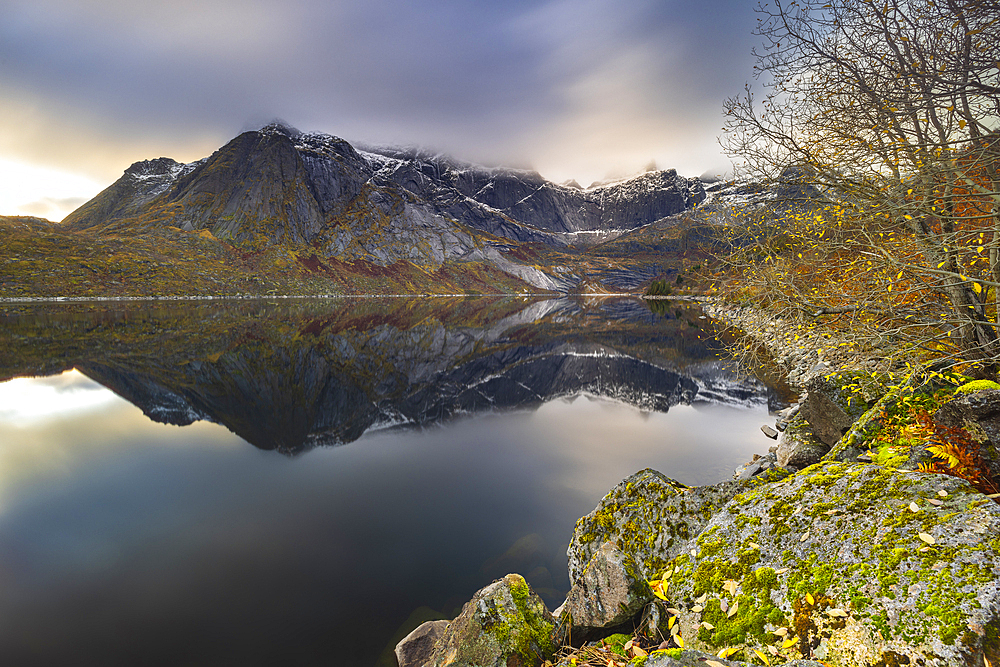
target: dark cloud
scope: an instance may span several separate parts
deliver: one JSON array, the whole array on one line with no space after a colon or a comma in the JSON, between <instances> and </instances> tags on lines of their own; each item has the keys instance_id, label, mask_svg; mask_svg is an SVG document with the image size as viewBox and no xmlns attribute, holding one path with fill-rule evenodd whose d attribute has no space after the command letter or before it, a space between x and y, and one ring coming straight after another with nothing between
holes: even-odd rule
<instances>
[{"instance_id":1,"label":"dark cloud","mask_svg":"<svg viewBox=\"0 0 1000 667\"><path fill-rule=\"evenodd\" d=\"M478 160L531 162L554 172L595 171L603 159L608 169L639 168L653 159L663 166L689 162L698 171L715 168L722 99L737 92L751 73L749 58L753 13L743 0L723 0L707 6L664 0L573 0L485 2L454 0L414 3L397 0L224 0L133 3L118 0L16 0L5 7L0 29L0 87L15 100L26 100L44 116L22 134L45 144L54 161L88 152L43 130L47 126L66 126L61 135L88 132L116 156L133 148L219 144L246 126L281 117L302 128L327 131L357 141L424 144ZM6 148L44 160L45 152L8 140ZM0 107L1 130L8 133L15 115ZM137 152L121 162L120 170L133 160L156 156Z\"/></svg>"}]
</instances>

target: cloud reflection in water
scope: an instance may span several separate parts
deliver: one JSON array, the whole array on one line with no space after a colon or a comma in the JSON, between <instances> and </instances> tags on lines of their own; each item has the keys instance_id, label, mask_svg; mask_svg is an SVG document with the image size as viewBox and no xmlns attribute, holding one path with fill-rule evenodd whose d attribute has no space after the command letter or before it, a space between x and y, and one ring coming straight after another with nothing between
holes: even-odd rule
<instances>
[{"instance_id":1,"label":"cloud reflection in water","mask_svg":"<svg viewBox=\"0 0 1000 667\"><path fill-rule=\"evenodd\" d=\"M420 605L451 613L494 574L482 567L524 536L541 535L535 552L525 555L518 567L551 574L553 588L566 590L565 552L574 521L624 476L648 466L692 484L713 481L768 444L756 429L766 413L718 406L675 407L668 413L648 413L604 399L580 397L553 401L532 412L484 415L422 430L388 430L369 434L348 446L316 449L294 459L255 449L217 425L202 423L181 427L157 425L120 401L105 401L101 412L70 412L54 423L2 424L4 504L0 519L0 652L12 664L143 665L372 665L401 621ZM63 379L68 387L81 383L73 374ZM15 474L12 451L22 460ZM503 562L518 565L516 553Z\"/></svg>"}]
</instances>

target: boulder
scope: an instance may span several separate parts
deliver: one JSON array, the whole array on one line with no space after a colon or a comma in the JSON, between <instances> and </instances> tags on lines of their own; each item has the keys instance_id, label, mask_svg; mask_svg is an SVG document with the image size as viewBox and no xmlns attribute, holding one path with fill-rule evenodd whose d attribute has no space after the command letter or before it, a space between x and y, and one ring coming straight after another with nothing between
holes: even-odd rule
<instances>
[{"instance_id":1,"label":"boulder","mask_svg":"<svg viewBox=\"0 0 1000 667\"><path fill-rule=\"evenodd\" d=\"M838 373L829 375L819 375L812 378L806 383L807 394L801 406L800 413L808 423L815 437L829 448L838 443L857 419L870 407L870 403L876 400L885 393L885 388L878 382L863 374Z\"/></svg>"},{"instance_id":2,"label":"boulder","mask_svg":"<svg viewBox=\"0 0 1000 667\"><path fill-rule=\"evenodd\" d=\"M651 532L637 562L665 563L672 574L667 596L686 648L716 653L724 647L738 647L751 661L753 648L768 654L773 647L783 660L814 658L833 665L915 664L932 665L984 665L984 657L1000 665L1000 506L955 477L914 472L904 472L873 465L825 461L783 479L748 487L717 509L706 523L692 504L693 520L701 528L684 544L659 542L655 526L635 525L636 533ZM633 494L631 517L684 517L675 494L661 498Z\"/></svg>"},{"instance_id":3,"label":"boulder","mask_svg":"<svg viewBox=\"0 0 1000 667\"><path fill-rule=\"evenodd\" d=\"M984 390L971 393L958 394L935 412L933 419L937 423L950 428L964 428L976 444L978 454L994 478L1000 478L1000 390Z\"/></svg>"},{"instance_id":4,"label":"boulder","mask_svg":"<svg viewBox=\"0 0 1000 667\"><path fill-rule=\"evenodd\" d=\"M701 651L691 650L666 650L652 652L647 659L642 663L642 667L702 667L720 665L724 667L744 667L750 664L742 661L722 659L713 654L709 654ZM823 663L810 660L793 660L788 662L780 663L785 667L823 667Z\"/></svg>"},{"instance_id":5,"label":"boulder","mask_svg":"<svg viewBox=\"0 0 1000 667\"><path fill-rule=\"evenodd\" d=\"M583 640L598 630L609 630L630 621L654 596L646 580L639 572L633 559L609 542L605 542L586 566L581 576L573 585L560 609L558 634L560 639Z\"/></svg>"},{"instance_id":6,"label":"boulder","mask_svg":"<svg viewBox=\"0 0 1000 667\"><path fill-rule=\"evenodd\" d=\"M394 652L399 667L423 667L431 657L436 642L444 633L449 623L447 620L435 620L423 623L410 633L396 645Z\"/></svg>"},{"instance_id":7,"label":"boulder","mask_svg":"<svg viewBox=\"0 0 1000 667\"><path fill-rule=\"evenodd\" d=\"M570 582L574 585L580 580L586 566L605 542L609 542L633 558L641 576L647 580L664 570L669 561L688 547L689 540L697 536L716 512L738 493L754 486L787 474L779 469L774 469L745 481L732 481L704 487L690 488L651 469L645 469L623 480L603 498L594 511L578 520L567 554Z\"/></svg>"},{"instance_id":8,"label":"boulder","mask_svg":"<svg viewBox=\"0 0 1000 667\"><path fill-rule=\"evenodd\" d=\"M800 469L820 461L826 453L830 450L830 446L818 439L813 433L802 412L792 418L780 436L776 453L778 466Z\"/></svg>"},{"instance_id":9,"label":"boulder","mask_svg":"<svg viewBox=\"0 0 1000 667\"><path fill-rule=\"evenodd\" d=\"M754 460L742 465L735 470L733 475L733 479L741 481L747 480L761 473L771 469L777 466L777 447L775 447L775 452L770 452L763 456L754 455Z\"/></svg>"},{"instance_id":10,"label":"boulder","mask_svg":"<svg viewBox=\"0 0 1000 667\"><path fill-rule=\"evenodd\" d=\"M455 620L451 622L435 645L434 650L426 664L431 667L536 667L553 656L556 646L552 638L555 620L542 601L519 575L509 574L477 592Z\"/></svg>"}]
</instances>

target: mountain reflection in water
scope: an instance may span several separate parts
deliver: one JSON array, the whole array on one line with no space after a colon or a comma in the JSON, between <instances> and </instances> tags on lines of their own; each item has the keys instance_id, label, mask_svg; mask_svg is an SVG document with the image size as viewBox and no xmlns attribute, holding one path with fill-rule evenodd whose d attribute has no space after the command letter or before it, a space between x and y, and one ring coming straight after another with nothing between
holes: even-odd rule
<instances>
[{"instance_id":1,"label":"mountain reflection in water","mask_svg":"<svg viewBox=\"0 0 1000 667\"><path fill-rule=\"evenodd\" d=\"M565 551L574 522L622 477L649 465L690 484L715 482L768 443L755 428L764 418L768 390L715 358L718 346L696 307L675 304L657 315L635 300L600 301L483 299L400 299L7 307L0 323L0 377L49 376L0 386L23 399L0 408L0 663L24 665L374 665L404 626L435 615L453 615L475 590L511 570L524 574L553 608L567 589ZM93 379L140 408L155 423L87 378ZM248 447L246 443L299 456L288 458Z\"/></svg>"}]
</instances>

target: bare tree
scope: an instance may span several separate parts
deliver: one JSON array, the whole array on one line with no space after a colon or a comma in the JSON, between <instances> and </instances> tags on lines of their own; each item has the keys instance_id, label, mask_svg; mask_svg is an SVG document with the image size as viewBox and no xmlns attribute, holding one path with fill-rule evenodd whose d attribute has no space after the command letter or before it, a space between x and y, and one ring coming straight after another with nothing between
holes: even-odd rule
<instances>
[{"instance_id":1,"label":"bare tree","mask_svg":"<svg viewBox=\"0 0 1000 667\"><path fill-rule=\"evenodd\" d=\"M754 52L765 93L758 101L748 84L745 93L726 101L725 149L755 178L795 180L789 198L812 193L796 206L788 205L778 225L760 223L743 232L755 250L742 256L745 268L787 304L817 317L850 315L854 321L919 339L920 345L993 366L1000 360L1000 174L1000 2L989 0L775 0L758 8L762 46Z\"/></svg>"}]
</instances>

